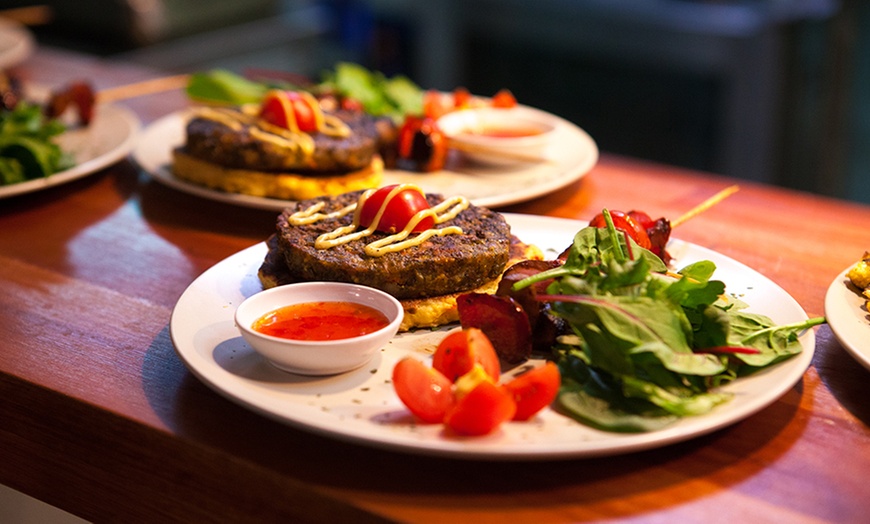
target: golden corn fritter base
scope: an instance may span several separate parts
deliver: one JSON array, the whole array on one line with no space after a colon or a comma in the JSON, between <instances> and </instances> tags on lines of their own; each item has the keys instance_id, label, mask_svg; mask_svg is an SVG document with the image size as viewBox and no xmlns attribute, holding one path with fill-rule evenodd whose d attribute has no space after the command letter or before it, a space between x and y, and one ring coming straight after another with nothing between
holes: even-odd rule
<instances>
[{"instance_id":1,"label":"golden corn fritter base","mask_svg":"<svg viewBox=\"0 0 870 524\"><path fill-rule=\"evenodd\" d=\"M351 191L375 188L382 184L384 167L382 159L377 155L367 168L341 175L327 176L311 176L287 173L268 173L249 170L223 167L192 156L178 148L173 151L172 173L178 178L194 184L226 192L251 196L289 200L301 200L327 195L337 195Z\"/></svg>"}]
</instances>

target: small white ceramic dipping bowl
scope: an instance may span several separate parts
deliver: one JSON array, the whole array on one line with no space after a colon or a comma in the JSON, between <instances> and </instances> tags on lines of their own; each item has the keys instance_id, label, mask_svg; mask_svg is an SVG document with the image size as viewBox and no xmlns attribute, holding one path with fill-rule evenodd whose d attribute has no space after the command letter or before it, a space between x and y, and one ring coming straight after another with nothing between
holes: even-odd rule
<instances>
[{"instance_id":1,"label":"small white ceramic dipping bowl","mask_svg":"<svg viewBox=\"0 0 870 524\"><path fill-rule=\"evenodd\" d=\"M522 106L510 108L500 108L486 107L465 109L451 112L439 118L437 122L440 129L463 155L476 163L498 166L505 166L542 159L548 145L552 142L557 120L554 116L545 112ZM522 136L494 136L493 131L499 131L505 134L522 133Z\"/></svg>"},{"instance_id":2,"label":"small white ceramic dipping bowl","mask_svg":"<svg viewBox=\"0 0 870 524\"><path fill-rule=\"evenodd\" d=\"M244 300L235 311L235 322L244 339L254 350L279 369L302 375L332 375L354 370L364 365L395 336L403 318L403 309L399 301L385 292L369 287L346 283L320 282L308 282L281 286L262 291ZM252 325L261 317L282 307L309 302L353 302L369 306L385 314L389 322L387 326L375 332L356 337L336 340L317 341L295 340L263 334L252 329Z\"/></svg>"}]
</instances>

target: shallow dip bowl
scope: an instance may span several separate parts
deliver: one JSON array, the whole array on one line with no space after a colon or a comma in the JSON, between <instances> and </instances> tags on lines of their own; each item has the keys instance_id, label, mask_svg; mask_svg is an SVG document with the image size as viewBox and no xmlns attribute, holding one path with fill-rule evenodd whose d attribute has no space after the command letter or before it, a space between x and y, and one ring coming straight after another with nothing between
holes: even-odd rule
<instances>
[{"instance_id":1,"label":"shallow dip bowl","mask_svg":"<svg viewBox=\"0 0 870 524\"><path fill-rule=\"evenodd\" d=\"M262 291L244 300L235 311L235 323L245 341L258 353L277 368L293 373L305 375L332 375L354 370L364 365L396 335L403 317L402 305L393 297L382 291L369 287L345 283L321 282L310 282L280 286ZM331 340L297 340L264 334L253 329L254 323L263 316L283 307L314 302L352 302L373 308L386 316L388 324L379 330L363 335Z\"/></svg>"},{"instance_id":2,"label":"shallow dip bowl","mask_svg":"<svg viewBox=\"0 0 870 524\"><path fill-rule=\"evenodd\" d=\"M553 115L531 108L518 106L511 108L482 107L453 111L439 118L437 122L440 129L447 137L451 147L458 150L469 159L480 164L502 166L543 161L547 147L552 141L556 130L557 120Z\"/></svg>"}]
</instances>

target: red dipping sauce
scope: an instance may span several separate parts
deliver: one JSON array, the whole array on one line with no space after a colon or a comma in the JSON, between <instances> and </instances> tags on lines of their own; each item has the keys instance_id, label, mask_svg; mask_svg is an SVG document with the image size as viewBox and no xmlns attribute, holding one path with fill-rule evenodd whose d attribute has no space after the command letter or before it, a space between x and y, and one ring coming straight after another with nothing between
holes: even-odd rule
<instances>
[{"instance_id":1,"label":"red dipping sauce","mask_svg":"<svg viewBox=\"0 0 870 524\"><path fill-rule=\"evenodd\" d=\"M338 301L301 303L283 307L266 314L255 321L252 326L253 330L266 335L296 340L317 341L345 339L360 336L380 330L389 324L389 320L384 314L372 307L352 302Z\"/></svg>"},{"instance_id":2,"label":"red dipping sauce","mask_svg":"<svg viewBox=\"0 0 870 524\"><path fill-rule=\"evenodd\" d=\"M503 127L487 127L469 134L495 138L519 138L539 135L543 133L542 129L531 127L523 128Z\"/></svg>"}]
</instances>

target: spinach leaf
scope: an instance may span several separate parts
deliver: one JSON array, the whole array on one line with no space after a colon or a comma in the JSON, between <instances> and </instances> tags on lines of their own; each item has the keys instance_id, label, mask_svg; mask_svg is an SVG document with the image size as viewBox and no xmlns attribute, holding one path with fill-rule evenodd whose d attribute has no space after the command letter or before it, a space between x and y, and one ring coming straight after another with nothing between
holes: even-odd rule
<instances>
[{"instance_id":1,"label":"spinach leaf","mask_svg":"<svg viewBox=\"0 0 870 524\"><path fill-rule=\"evenodd\" d=\"M65 130L64 126L56 120L45 118L39 105L21 101L13 110L0 113L0 182L7 184L17 183L32 179L45 177L73 165L74 161L71 156L63 152L53 139Z\"/></svg>"}]
</instances>

